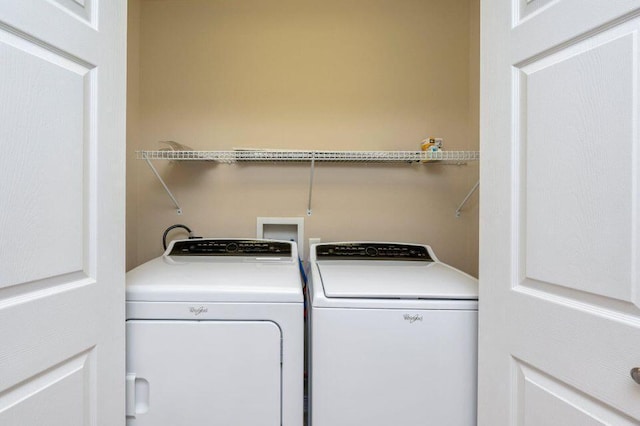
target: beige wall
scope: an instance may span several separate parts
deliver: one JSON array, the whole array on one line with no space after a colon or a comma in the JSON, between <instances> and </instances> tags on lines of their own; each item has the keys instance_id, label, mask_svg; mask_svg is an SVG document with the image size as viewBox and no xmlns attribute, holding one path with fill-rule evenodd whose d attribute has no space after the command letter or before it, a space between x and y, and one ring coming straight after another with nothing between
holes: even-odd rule
<instances>
[{"instance_id":1,"label":"beige wall","mask_svg":"<svg viewBox=\"0 0 640 426\"><path fill-rule=\"evenodd\" d=\"M167 226L184 222L202 236L255 236L256 216L296 216L305 218L305 237L319 237L325 240L390 240L429 243L442 260L477 275L478 236L477 193L458 219L453 212L478 178L478 163L465 166L423 165L317 165L313 193L313 216L306 217L309 165L255 164L238 165L155 162L185 212L178 217L171 202L144 162L132 159L135 149L158 149L158 140L174 140L200 150L226 150L238 147L332 150L417 150L422 139L430 135L444 137L447 150L478 150L477 56L478 0L327 0L320 2L287 0L130 0L128 224L127 262L129 269L161 253L161 234Z\"/></svg>"},{"instance_id":2,"label":"beige wall","mask_svg":"<svg viewBox=\"0 0 640 426\"><path fill-rule=\"evenodd\" d=\"M127 79L127 153L126 171L127 175L126 210L126 257L127 269L130 269L138 264L137 258L138 248L138 202L139 198L138 189L138 177L141 170L139 163L134 160L135 152L138 148L139 135L138 131L140 118L139 113L139 93L140 81L139 77L140 63L140 19L141 5L139 0L129 0L128 7L128 40L127 63L128 72Z\"/></svg>"}]
</instances>

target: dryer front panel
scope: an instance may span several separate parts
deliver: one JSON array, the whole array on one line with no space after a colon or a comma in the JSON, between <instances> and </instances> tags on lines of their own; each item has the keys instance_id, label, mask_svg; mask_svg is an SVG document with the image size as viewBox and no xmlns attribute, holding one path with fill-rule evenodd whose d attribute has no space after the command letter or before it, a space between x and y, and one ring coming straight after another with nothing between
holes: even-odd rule
<instances>
[{"instance_id":1,"label":"dryer front panel","mask_svg":"<svg viewBox=\"0 0 640 426\"><path fill-rule=\"evenodd\" d=\"M127 426L227 425L248 426L277 426L281 424L281 331L277 324L269 321L192 321L128 320L127 325Z\"/></svg>"}]
</instances>

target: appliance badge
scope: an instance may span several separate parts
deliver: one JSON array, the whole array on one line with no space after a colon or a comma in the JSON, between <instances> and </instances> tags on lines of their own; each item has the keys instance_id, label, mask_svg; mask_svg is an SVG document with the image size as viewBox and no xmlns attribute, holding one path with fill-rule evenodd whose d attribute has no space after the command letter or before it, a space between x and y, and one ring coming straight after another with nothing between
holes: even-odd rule
<instances>
[{"instance_id":1,"label":"appliance badge","mask_svg":"<svg viewBox=\"0 0 640 426\"><path fill-rule=\"evenodd\" d=\"M201 314L202 313L207 313L209 309L203 306L199 306L201 307L192 307L189 309L189 313L190 312L197 316Z\"/></svg>"},{"instance_id":2,"label":"appliance badge","mask_svg":"<svg viewBox=\"0 0 640 426\"><path fill-rule=\"evenodd\" d=\"M423 321L423 316L418 314L410 315L412 314L404 314L404 319L405 321L409 321L409 323L413 323L417 321Z\"/></svg>"}]
</instances>

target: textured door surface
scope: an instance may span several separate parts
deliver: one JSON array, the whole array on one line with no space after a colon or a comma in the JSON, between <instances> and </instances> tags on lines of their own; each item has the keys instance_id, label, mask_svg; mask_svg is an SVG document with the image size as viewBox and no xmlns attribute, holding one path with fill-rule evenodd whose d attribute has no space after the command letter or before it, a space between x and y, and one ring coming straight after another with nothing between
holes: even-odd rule
<instances>
[{"instance_id":1,"label":"textured door surface","mask_svg":"<svg viewBox=\"0 0 640 426\"><path fill-rule=\"evenodd\" d=\"M489 0L482 2L482 65L481 144L482 160L480 286L479 425L557 425L637 424L640 420L640 386L630 378L630 369L640 366L640 153L638 139L640 4L636 1L522 0Z\"/></svg>"},{"instance_id":2,"label":"textured door surface","mask_svg":"<svg viewBox=\"0 0 640 426\"><path fill-rule=\"evenodd\" d=\"M276 323L265 321L176 321L130 320L127 324L127 373L129 385L127 395L127 426L170 426L185 425L238 426L281 426L281 331Z\"/></svg>"},{"instance_id":3,"label":"textured door surface","mask_svg":"<svg viewBox=\"0 0 640 426\"><path fill-rule=\"evenodd\" d=\"M0 424L4 426L49 426L124 425L124 197L126 0L0 0Z\"/></svg>"}]
</instances>

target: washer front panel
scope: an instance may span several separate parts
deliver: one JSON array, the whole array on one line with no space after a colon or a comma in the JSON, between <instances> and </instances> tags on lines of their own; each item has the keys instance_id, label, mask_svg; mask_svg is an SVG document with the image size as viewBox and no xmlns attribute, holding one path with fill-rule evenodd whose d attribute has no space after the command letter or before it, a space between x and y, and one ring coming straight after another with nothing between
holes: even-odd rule
<instances>
[{"instance_id":1,"label":"washer front panel","mask_svg":"<svg viewBox=\"0 0 640 426\"><path fill-rule=\"evenodd\" d=\"M333 426L446 425L474 426L476 417L477 337L477 311L464 311L313 308L311 315L311 425L316 426Z\"/></svg>"}]
</instances>

